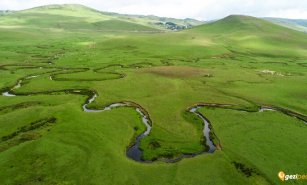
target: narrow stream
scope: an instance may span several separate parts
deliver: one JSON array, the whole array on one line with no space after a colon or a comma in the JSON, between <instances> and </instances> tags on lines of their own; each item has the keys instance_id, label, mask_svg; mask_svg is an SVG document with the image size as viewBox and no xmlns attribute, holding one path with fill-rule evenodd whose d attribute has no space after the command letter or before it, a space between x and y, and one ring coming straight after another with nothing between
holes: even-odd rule
<instances>
[{"instance_id":1,"label":"narrow stream","mask_svg":"<svg viewBox=\"0 0 307 185\"><path fill-rule=\"evenodd\" d=\"M10 92L14 90L15 90L21 87L22 80L19 80L15 86L14 86L8 91L2 93L3 96L12 97L17 95L14 94Z\"/></svg>"},{"instance_id":2,"label":"narrow stream","mask_svg":"<svg viewBox=\"0 0 307 185\"><path fill-rule=\"evenodd\" d=\"M306 118L302 118L306 116L303 116L297 113L290 111L286 109L275 107L276 108L272 107L263 106L265 107L260 107L259 112L270 111L279 112L286 115L297 119L301 121L305 124L307 125L307 123Z\"/></svg>"},{"instance_id":3,"label":"narrow stream","mask_svg":"<svg viewBox=\"0 0 307 185\"><path fill-rule=\"evenodd\" d=\"M140 148L140 144L142 139L150 134L152 128L152 124L149 117L145 110L138 105L134 103L130 102L124 102L114 103L107 106L102 109L89 109L87 106L93 102L97 98L97 94L91 91L87 90L85 91L93 94L82 107L84 112L95 113L112 110L112 109L120 107L131 107L135 109L141 117L142 121L146 128L146 130L135 138L133 145L128 148L126 152L127 157L136 161L141 162L154 162L152 161L144 161L142 157L143 157L143 152ZM177 162L183 158L187 158L194 157L201 154L206 153L212 153L217 149L210 137L211 127L209 120L197 110L204 107L212 107L223 108L223 105L215 104L205 104L203 105L198 105L191 108L188 111L198 116L202 120L204 124L203 131L203 135L206 141L206 145L209 147L208 151L202 151L197 153L191 154L183 154L176 158L171 159L165 158L159 160L166 162ZM276 111L284 114L298 119L302 121L307 124L306 120L306 116L293 112L289 110L277 107L264 106L259 108L259 112L270 111ZM2 95L9 97L16 96L12 91L17 89L21 87L23 80L19 80L16 85L12 87L9 91L3 92L2 91ZM38 77L40 75L29 76L23 79L29 79ZM82 94L80 90L74 90L70 92L78 93ZM51 81L52 79L51 75L50 77Z\"/></svg>"},{"instance_id":4,"label":"narrow stream","mask_svg":"<svg viewBox=\"0 0 307 185\"><path fill-rule=\"evenodd\" d=\"M11 93L8 91L7 92L3 92L2 95L5 96L10 97L13 96L17 96L13 94L9 94Z\"/></svg>"},{"instance_id":5,"label":"narrow stream","mask_svg":"<svg viewBox=\"0 0 307 185\"><path fill-rule=\"evenodd\" d=\"M101 110L97 109L90 109L86 107L91 103L98 97L95 93L90 99L88 99L87 103L83 105L83 110L86 112L101 112L111 110L118 107L134 107L137 112L138 112L142 119L143 124L145 125L146 129L144 132L137 136L135 140L133 145L127 149L126 153L127 157L128 157L136 161L143 162L153 162L151 161L144 161L142 157L143 156L143 152L140 148L140 144L141 140L142 139L150 134L152 128L150 120L144 112L139 108L129 103L115 103L108 106ZM197 107L193 107L188 111L192 113L193 113L199 117L203 122L204 123L203 134L206 140L206 145L209 146L209 150L195 154L185 154L180 156L180 157L173 159L165 159L162 161L169 162L174 162L178 161L183 158L193 157L200 154L205 153L212 153L214 152L216 148L213 142L210 138L210 132L211 130L209 125L210 125L209 121L200 113L196 111L204 106L195 106Z\"/></svg>"},{"instance_id":6,"label":"narrow stream","mask_svg":"<svg viewBox=\"0 0 307 185\"><path fill-rule=\"evenodd\" d=\"M146 131L141 134L140 135L136 137L134 144L130 147L128 149L126 152L126 155L130 158L136 161L142 161L143 152L144 151L140 150L140 145L141 139L149 135L152 127L151 126L150 121L144 113L138 108L136 108L136 111L141 115L142 119L142 121L146 127Z\"/></svg>"},{"instance_id":7,"label":"narrow stream","mask_svg":"<svg viewBox=\"0 0 307 185\"><path fill-rule=\"evenodd\" d=\"M36 78L40 76L38 75L35 75L27 77L27 79Z\"/></svg>"},{"instance_id":8,"label":"narrow stream","mask_svg":"<svg viewBox=\"0 0 307 185\"><path fill-rule=\"evenodd\" d=\"M271 111L275 111L277 110L273 110L275 109L262 107L259 109L259 112Z\"/></svg>"},{"instance_id":9,"label":"narrow stream","mask_svg":"<svg viewBox=\"0 0 307 185\"><path fill-rule=\"evenodd\" d=\"M213 142L210 137L210 134L211 130L209 125L210 125L209 121L200 113L199 114L198 109L203 108L203 106L198 106L191 108L189 111L197 115L203 122L204 123L203 134L206 140L206 145L209 146L209 150L206 152L211 153L213 153L214 152L216 148Z\"/></svg>"},{"instance_id":10,"label":"narrow stream","mask_svg":"<svg viewBox=\"0 0 307 185\"><path fill-rule=\"evenodd\" d=\"M134 107L137 112L138 112L142 119L143 124L145 125L146 129L144 132L137 136L133 145L127 149L126 155L130 158L136 161L142 161L143 152L144 151L140 150L140 145L141 139L149 135L152 127L151 126L150 120L146 115L146 114L142 112L140 108L134 106L128 103L114 103L108 106L104 107L105 108L101 110L95 109L91 109L87 108L88 105L94 101L97 97L97 96L95 93L87 102L87 103L82 106L84 111L87 112L99 112L108 111L118 107Z\"/></svg>"}]
</instances>

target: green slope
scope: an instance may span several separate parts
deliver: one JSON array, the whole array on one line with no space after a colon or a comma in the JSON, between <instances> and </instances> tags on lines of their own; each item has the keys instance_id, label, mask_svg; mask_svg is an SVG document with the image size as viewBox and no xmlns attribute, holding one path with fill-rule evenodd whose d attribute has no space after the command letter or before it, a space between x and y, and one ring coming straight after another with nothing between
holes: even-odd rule
<instances>
[{"instance_id":1,"label":"green slope","mask_svg":"<svg viewBox=\"0 0 307 185\"><path fill-rule=\"evenodd\" d=\"M230 50L236 52L243 53L245 52L257 55L258 56L263 55L263 56L267 55L272 57L281 55L288 56L302 56L306 54L307 44L306 46L307 40L306 34L281 26L272 23L264 20L253 17L247 16L236 15L232 15L218 21L204 25L196 27L193 29L188 31L200 33L209 36L214 39L214 41L225 46Z\"/></svg>"},{"instance_id":2,"label":"green slope","mask_svg":"<svg viewBox=\"0 0 307 185\"><path fill-rule=\"evenodd\" d=\"M107 30L112 31L116 30L127 31L152 31L172 29L183 29L202 24L203 22L192 19L180 19L166 18L154 16L147 16L125 15L114 13L101 12L97 10L81 5L75 4L65 4L63 5L50 5L33 8L21 11L6 13L8 12L0 12L1 17L0 22L0 26L12 26L35 27L46 28L69 29L86 29ZM172 27L166 27L170 25L175 25Z\"/></svg>"},{"instance_id":3,"label":"green slope","mask_svg":"<svg viewBox=\"0 0 307 185\"><path fill-rule=\"evenodd\" d=\"M99 12L80 7L82 14L78 15L78 11L56 9L33 9L4 16L0 29L0 89L11 89L20 78L31 77L26 79L20 88L14 89L15 93L31 94L30 96L0 97L0 184L51 184L96 184L125 185L129 184L144 185L231 184L235 185L256 184L280 184L277 174L281 169L290 174L307 172L306 126L301 120L276 112L246 112L241 109L256 110L258 105L272 105L282 107L306 115L307 111L307 70L306 35L256 18L243 16L231 16L217 22L178 32L155 33L139 32L101 32L100 27L106 27L118 30L132 29L130 22L104 15L100 17ZM82 110L82 106L88 97L78 94L79 89L95 90L99 96L89 107L94 108L101 108L114 102L131 101L138 103L147 111L153 123L152 132L140 142L146 159L199 152L204 148L201 121L185 112L187 108L199 102L233 104L236 109L203 108L199 111L211 121L214 132L219 139L222 148L211 154L203 154L174 163L155 162L147 164L136 162L127 157L125 151L135 136L145 129L138 114L133 109L125 107L99 113L87 113ZM58 20L70 26L64 29L55 29ZM32 94L36 92L62 91L66 92L49 94ZM304 181L289 181L285 184L304 184ZM44 16L45 22L37 18L40 15ZM75 95L66 91L74 89Z\"/></svg>"},{"instance_id":4,"label":"green slope","mask_svg":"<svg viewBox=\"0 0 307 185\"><path fill-rule=\"evenodd\" d=\"M301 19L292 19L278 18L268 17L266 18L262 18L264 19L279 25L293 29L298 31L307 32L307 20Z\"/></svg>"},{"instance_id":5,"label":"green slope","mask_svg":"<svg viewBox=\"0 0 307 185\"><path fill-rule=\"evenodd\" d=\"M223 19L207 24L196 27L192 30L199 31L203 31L204 33L221 34L225 35L227 34L238 35L245 32L247 34L253 35L254 34L263 34L258 36L273 35L279 35L286 32L292 36L301 36L305 34L277 25L265 20L249 16L239 15L231 15L227 17ZM302 36L305 37L307 36Z\"/></svg>"},{"instance_id":6,"label":"green slope","mask_svg":"<svg viewBox=\"0 0 307 185\"><path fill-rule=\"evenodd\" d=\"M98 11L81 5L68 4L66 5L51 5L39 7L21 11L15 12L5 16L2 16L0 20L0 26L14 26L36 28L45 28L68 29L80 29L101 30L114 31L118 30L125 31L154 31L158 29L147 26L141 24L130 22L116 18L116 17L103 14Z\"/></svg>"},{"instance_id":7,"label":"green slope","mask_svg":"<svg viewBox=\"0 0 307 185\"><path fill-rule=\"evenodd\" d=\"M114 16L119 17L117 18L123 19L129 21L138 22L142 24L157 28L164 29L182 30L183 29L189 28L203 24L205 24L205 22L189 18L184 19L180 19L165 17L160 17L152 15L144 16L146 15L133 15L125 14L111 13L103 12L103 14ZM167 26L171 26L172 22L176 26L172 27Z\"/></svg>"}]
</instances>

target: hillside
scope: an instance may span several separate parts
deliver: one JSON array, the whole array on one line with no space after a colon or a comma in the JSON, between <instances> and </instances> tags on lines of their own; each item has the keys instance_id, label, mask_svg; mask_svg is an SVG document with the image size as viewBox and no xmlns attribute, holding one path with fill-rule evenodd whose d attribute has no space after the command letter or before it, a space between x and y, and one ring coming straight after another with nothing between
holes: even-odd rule
<instances>
[{"instance_id":1,"label":"hillside","mask_svg":"<svg viewBox=\"0 0 307 185\"><path fill-rule=\"evenodd\" d=\"M192 32L201 33L211 37L213 39L218 43L225 45L228 49L237 52L246 52L250 53L272 56L281 55L291 55L289 56L301 55L302 53L306 53L307 45L307 39L306 34L269 22L265 20L253 17L248 16L236 15L232 15L218 21L196 27L190 30L185 31L188 32Z\"/></svg>"},{"instance_id":2,"label":"hillside","mask_svg":"<svg viewBox=\"0 0 307 185\"><path fill-rule=\"evenodd\" d=\"M255 17L242 15L230 15L220 20L203 25L193 28L196 30L200 30L208 32L217 33L222 33L220 32L227 33L234 33L238 31L244 32L249 31L252 33L261 32L269 33L276 32L291 31L295 33L291 30L283 27Z\"/></svg>"},{"instance_id":3,"label":"hillside","mask_svg":"<svg viewBox=\"0 0 307 185\"><path fill-rule=\"evenodd\" d=\"M68 29L75 29L80 30L85 29L94 30L117 31L153 31L157 30L157 29L140 24L132 22L121 20L111 16L102 14L96 10L80 5L69 4L67 5L51 5L38 7L26 10L20 11L15 12L2 17L0 21L0 25L11 26L31 27L32 28L45 28Z\"/></svg>"},{"instance_id":4,"label":"hillside","mask_svg":"<svg viewBox=\"0 0 307 185\"><path fill-rule=\"evenodd\" d=\"M165 31L164 23L157 26L148 22L172 22L172 26L193 20L179 20L149 16L121 15L101 12L79 5L50 5L9 13L0 17L0 184L7 185L160 185L201 185L205 184L230 185L272 185L282 183L276 174L282 169L286 174L307 172L307 105L307 34L286 28L255 17L233 15L218 21L180 31ZM289 181L284 184L302 184L306 181Z\"/></svg>"},{"instance_id":5,"label":"hillside","mask_svg":"<svg viewBox=\"0 0 307 185\"><path fill-rule=\"evenodd\" d=\"M14 11L6 10L0 10L0 16L6 15L13 12Z\"/></svg>"},{"instance_id":6,"label":"hillside","mask_svg":"<svg viewBox=\"0 0 307 185\"><path fill-rule=\"evenodd\" d=\"M307 20L301 19L291 19L279 18L275 18L270 17L266 18L262 18L266 20L282 26L290 28L296 30L300 31L305 32L307 33Z\"/></svg>"},{"instance_id":7,"label":"hillside","mask_svg":"<svg viewBox=\"0 0 307 185\"><path fill-rule=\"evenodd\" d=\"M118 18L130 21L134 21L143 23L144 24L159 28L164 28L174 30L180 30L188 28L192 28L192 27L200 25L205 23L205 22L189 18L183 19L179 19L164 17L160 17L152 15L147 15L149 16L143 15L131 15L125 14L111 13L103 12L104 14L118 17Z\"/></svg>"},{"instance_id":8,"label":"hillside","mask_svg":"<svg viewBox=\"0 0 307 185\"><path fill-rule=\"evenodd\" d=\"M8 14L4 12L0 15L5 15L0 20L0 25L5 26L15 26L48 28L67 29L92 29L110 31L147 31L170 30L177 30L189 28L193 26L201 24L202 22L190 19L181 20L168 18L162 18L151 16L144 16L124 15L113 13L102 12L82 5L74 4L66 4L64 5L50 5L33 8L21 11L18 11Z\"/></svg>"}]
</instances>

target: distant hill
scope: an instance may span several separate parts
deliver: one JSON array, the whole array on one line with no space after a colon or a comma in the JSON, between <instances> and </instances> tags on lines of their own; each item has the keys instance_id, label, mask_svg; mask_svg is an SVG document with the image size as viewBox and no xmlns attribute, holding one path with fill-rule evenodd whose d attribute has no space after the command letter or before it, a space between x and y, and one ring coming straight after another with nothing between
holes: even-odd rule
<instances>
[{"instance_id":1,"label":"distant hill","mask_svg":"<svg viewBox=\"0 0 307 185\"><path fill-rule=\"evenodd\" d=\"M210 32L214 34L221 33L227 33L238 34L238 32L244 32L248 31L250 34L258 32L263 32L276 31L285 30L286 28L280 26L272 23L268 21L260 19L255 17L242 15L231 15L222 19L205 24L194 28L193 30L198 30L206 32Z\"/></svg>"},{"instance_id":2,"label":"distant hill","mask_svg":"<svg viewBox=\"0 0 307 185\"><path fill-rule=\"evenodd\" d=\"M307 37L304 33L281 26L262 19L257 18L248 16L236 15L232 15L220 20L199 26L186 31L185 32L201 34L208 36L212 39L217 43L223 44L229 50L236 53L242 53L242 52L254 54L258 56L262 55L271 57L285 55L299 55L300 52L305 53L307 49Z\"/></svg>"},{"instance_id":3,"label":"distant hill","mask_svg":"<svg viewBox=\"0 0 307 185\"><path fill-rule=\"evenodd\" d=\"M205 23L205 22L189 18L184 19L180 19L164 17L160 17L152 15L137 15L121 14L115 13L101 12L104 14L119 17L117 18L128 20L130 21L141 22L144 24L159 28L164 28L174 30L180 30L188 28L192 28L192 27L200 25Z\"/></svg>"},{"instance_id":4,"label":"distant hill","mask_svg":"<svg viewBox=\"0 0 307 185\"><path fill-rule=\"evenodd\" d=\"M0 10L0 16L5 15L6 15L13 12L14 11L6 10Z\"/></svg>"},{"instance_id":5,"label":"distant hill","mask_svg":"<svg viewBox=\"0 0 307 185\"><path fill-rule=\"evenodd\" d=\"M280 25L283 26L296 30L306 32L307 34L307 20L301 19L290 19L278 18L274 18L269 17L265 18L262 18L269 21Z\"/></svg>"},{"instance_id":6,"label":"distant hill","mask_svg":"<svg viewBox=\"0 0 307 185\"><path fill-rule=\"evenodd\" d=\"M117 13L102 12L85 6L76 4L65 4L63 5L50 5L37 7L25 10L8 13L4 12L0 13L3 16L0 20L0 25L9 26L21 26L25 27L29 26L34 27L68 29L91 29L115 31L148 31L179 30L193 27L194 26L202 24L203 22L192 19L177 19L152 16L130 15L117 14Z\"/></svg>"},{"instance_id":7,"label":"distant hill","mask_svg":"<svg viewBox=\"0 0 307 185\"><path fill-rule=\"evenodd\" d=\"M240 36L240 40L244 35L251 37L254 35L269 36L278 36L287 34L291 34L284 38L290 38L293 36L304 34L294 30L278 25L271 22L263 19L250 16L240 15L230 15L220 20L212 22L202 25L196 27L191 30L196 31L200 31L204 33L218 34L222 37L223 35L227 35Z\"/></svg>"}]
</instances>

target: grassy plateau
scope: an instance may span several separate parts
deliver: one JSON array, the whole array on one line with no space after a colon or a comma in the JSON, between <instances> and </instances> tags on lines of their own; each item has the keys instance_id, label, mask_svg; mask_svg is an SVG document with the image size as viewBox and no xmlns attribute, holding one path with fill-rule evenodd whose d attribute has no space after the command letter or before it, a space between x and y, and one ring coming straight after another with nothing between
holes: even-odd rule
<instances>
[{"instance_id":1,"label":"grassy plateau","mask_svg":"<svg viewBox=\"0 0 307 185\"><path fill-rule=\"evenodd\" d=\"M235 185L258 184L282 184L277 175L280 170L288 174L307 174L307 35L254 17L233 15L218 21L175 32L148 23L148 17L119 15L103 13L80 5L53 5L7 13L0 16L0 85L1 93L9 92L17 96L0 96L0 185L19 184L27 185L42 184L70 185L79 184L141 185L174 184L190 185L211 184L231 184ZM149 162L134 161L126 156L127 149L139 134L145 131L145 127L139 114L132 107L120 107L107 111L92 113L84 112L82 107L90 97L90 92L96 92L97 98L86 107L93 109L102 109L106 106L116 102L133 102L142 108L150 117L152 128L150 134L141 140L140 147L143 152L142 159ZM184 154L195 154L206 150L203 135L203 122L197 117L187 111L190 107L201 104L232 105L228 107L205 106L197 110L210 121L212 139L216 147L214 153L205 153L173 162L166 162L162 159L173 159ZM282 111L258 111L261 106L270 106ZM282 182L286 184L305 184L307 180Z\"/></svg>"}]
</instances>

